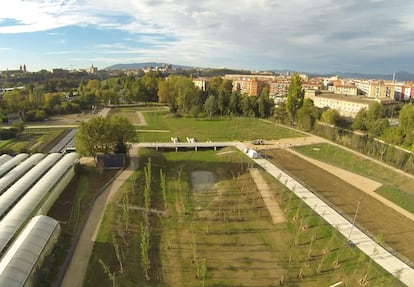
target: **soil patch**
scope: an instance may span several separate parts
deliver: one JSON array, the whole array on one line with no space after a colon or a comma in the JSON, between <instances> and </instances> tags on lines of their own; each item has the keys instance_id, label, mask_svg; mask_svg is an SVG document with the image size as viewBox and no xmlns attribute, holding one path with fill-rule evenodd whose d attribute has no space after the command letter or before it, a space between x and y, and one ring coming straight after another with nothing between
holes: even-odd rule
<instances>
[{"instance_id":1,"label":"soil patch","mask_svg":"<svg viewBox=\"0 0 414 287\"><path fill-rule=\"evenodd\" d=\"M374 237L382 237L382 241L412 262L414 262L414 246L411 239L414 238L414 222L394 210L383 203L338 177L299 157L285 150L279 149L267 150L267 157L269 160L301 182L312 191L316 193L326 201L333 205L340 212L350 219L354 216L358 200L362 199L356 221L358 225L368 232Z\"/></svg>"},{"instance_id":2,"label":"soil patch","mask_svg":"<svg viewBox=\"0 0 414 287\"><path fill-rule=\"evenodd\" d=\"M272 220L274 224L279 223L285 222L286 220L284 213L280 208L278 204L273 195L273 193L269 186L257 168L251 168L249 170L252 177L262 197L266 207L271 215Z\"/></svg>"}]
</instances>

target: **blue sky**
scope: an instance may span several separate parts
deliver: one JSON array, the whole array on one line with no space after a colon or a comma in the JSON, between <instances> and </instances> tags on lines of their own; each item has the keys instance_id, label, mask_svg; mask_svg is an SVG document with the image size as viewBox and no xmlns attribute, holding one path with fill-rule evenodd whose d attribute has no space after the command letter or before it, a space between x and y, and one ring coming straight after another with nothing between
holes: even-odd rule
<instances>
[{"instance_id":1,"label":"blue sky","mask_svg":"<svg viewBox=\"0 0 414 287\"><path fill-rule=\"evenodd\" d=\"M391 73L403 70L414 72L414 0L348 0L344 1L330 0L198 0L10 0L2 6L0 16L0 70L15 69L25 63L29 71L57 68L71 69L84 68L94 65L101 69L114 64L144 62L162 62L202 67L221 67L263 70L268 69L288 69L306 72L350 72Z\"/></svg>"}]
</instances>

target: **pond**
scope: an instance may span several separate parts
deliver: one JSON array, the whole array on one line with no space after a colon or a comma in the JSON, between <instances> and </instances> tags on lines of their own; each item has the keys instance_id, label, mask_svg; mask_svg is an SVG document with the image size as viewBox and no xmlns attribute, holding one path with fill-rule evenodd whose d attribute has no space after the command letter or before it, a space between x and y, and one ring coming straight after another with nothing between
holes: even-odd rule
<instances>
[{"instance_id":1,"label":"pond","mask_svg":"<svg viewBox=\"0 0 414 287\"><path fill-rule=\"evenodd\" d=\"M195 192L199 192L208 191L212 189L214 185L216 180L214 175L212 172L208 171L193 171L191 174L191 179L192 191Z\"/></svg>"}]
</instances>

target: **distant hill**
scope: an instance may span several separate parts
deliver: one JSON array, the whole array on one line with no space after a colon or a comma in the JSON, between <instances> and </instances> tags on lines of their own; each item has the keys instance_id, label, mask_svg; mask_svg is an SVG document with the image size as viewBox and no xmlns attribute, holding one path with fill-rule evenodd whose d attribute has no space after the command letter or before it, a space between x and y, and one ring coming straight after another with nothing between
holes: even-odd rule
<instances>
[{"instance_id":1,"label":"distant hill","mask_svg":"<svg viewBox=\"0 0 414 287\"><path fill-rule=\"evenodd\" d=\"M170 65L168 63L150 62L144 62L146 63L141 63L121 64L117 64L104 68L107 70L131 70L142 69L146 67L162 67L166 65ZM179 65L177 65L171 64L172 68L175 69L194 69L194 67Z\"/></svg>"},{"instance_id":2,"label":"distant hill","mask_svg":"<svg viewBox=\"0 0 414 287\"><path fill-rule=\"evenodd\" d=\"M392 80L394 75L390 74L371 74L365 73L343 72L324 73L302 72L298 72L305 74L316 77L317 76L327 77L331 76L336 75L342 78L367 79L375 79ZM250 74L252 71L244 70L238 70L222 68L215 68L217 69L208 68L194 67L182 65L171 64L172 69L179 70L183 70L200 69L203 71L199 71L200 76L215 76L227 74L241 73ZM147 67L162 67L169 64L168 63L152 62L146 62L144 63L118 64L107 67L106 70L132 70L141 69ZM406 71L400 71L395 74L395 81L414 81L414 74ZM277 74L285 74L293 72L292 70L284 69L282 70L270 70Z\"/></svg>"}]
</instances>

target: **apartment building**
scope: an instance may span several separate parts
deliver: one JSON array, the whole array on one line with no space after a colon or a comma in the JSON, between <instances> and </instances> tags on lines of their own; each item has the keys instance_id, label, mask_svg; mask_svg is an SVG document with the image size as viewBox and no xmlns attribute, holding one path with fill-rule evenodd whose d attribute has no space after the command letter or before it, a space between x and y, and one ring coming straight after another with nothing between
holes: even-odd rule
<instances>
[{"instance_id":1,"label":"apartment building","mask_svg":"<svg viewBox=\"0 0 414 287\"><path fill-rule=\"evenodd\" d=\"M202 90L202 91L206 91L209 85L210 79L210 78L205 77L202 77L198 78L193 78L193 80L192 80L195 86Z\"/></svg>"},{"instance_id":2,"label":"apartment building","mask_svg":"<svg viewBox=\"0 0 414 287\"><path fill-rule=\"evenodd\" d=\"M242 94L246 94L250 96L259 96L261 93L264 87L269 85L269 82L273 80L276 77L272 75L225 75L224 78L226 80L231 80L233 83L233 90L238 91Z\"/></svg>"},{"instance_id":3,"label":"apartment building","mask_svg":"<svg viewBox=\"0 0 414 287\"><path fill-rule=\"evenodd\" d=\"M413 98L413 83L411 82L404 83L400 82L387 81L381 80L356 80L355 84L358 89L359 93L370 98L381 99L391 99L399 101L407 101Z\"/></svg>"},{"instance_id":4,"label":"apartment building","mask_svg":"<svg viewBox=\"0 0 414 287\"><path fill-rule=\"evenodd\" d=\"M327 108L336 109L342 117L350 118L354 118L359 111L364 108L368 109L370 103L376 100L374 99L370 99L357 96L345 95L336 94L331 92L323 92L307 89L309 90L305 90L305 98L309 98L313 101L315 106L319 108Z\"/></svg>"}]
</instances>

